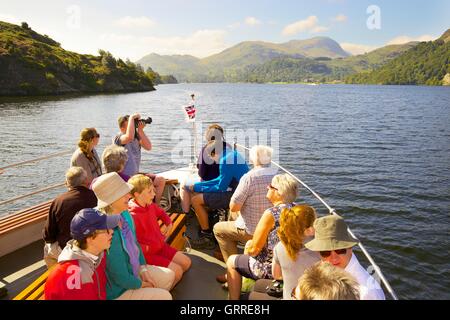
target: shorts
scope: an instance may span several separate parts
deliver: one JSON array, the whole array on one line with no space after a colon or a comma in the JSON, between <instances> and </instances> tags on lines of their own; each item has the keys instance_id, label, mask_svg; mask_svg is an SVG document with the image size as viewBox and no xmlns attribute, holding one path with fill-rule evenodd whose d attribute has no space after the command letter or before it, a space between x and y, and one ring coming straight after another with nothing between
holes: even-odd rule
<instances>
[{"instance_id":1,"label":"shorts","mask_svg":"<svg viewBox=\"0 0 450 320\"><path fill-rule=\"evenodd\" d=\"M156 266L165 267L167 268L172 261L175 255L178 251L178 250L170 246L166 243L164 243L161 249L157 252L153 254L147 253L144 252L144 254L147 264Z\"/></svg>"},{"instance_id":2,"label":"shorts","mask_svg":"<svg viewBox=\"0 0 450 320\"><path fill-rule=\"evenodd\" d=\"M221 193L203 193L204 205L213 210L220 209L224 209L229 208L229 205L233 192L225 192Z\"/></svg>"},{"instance_id":3,"label":"shorts","mask_svg":"<svg viewBox=\"0 0 450 320\"><path fill-rule=\"evenodd\" d=\"M235 269L241 276L255 280L256 280L260 279L255 275L254 275L250 268L250 263L249 265L250 260L250 256L245 254L239 254L241 255L237 255L237 256L234 263L235 263Z\"/></svg>"}]
</instances>

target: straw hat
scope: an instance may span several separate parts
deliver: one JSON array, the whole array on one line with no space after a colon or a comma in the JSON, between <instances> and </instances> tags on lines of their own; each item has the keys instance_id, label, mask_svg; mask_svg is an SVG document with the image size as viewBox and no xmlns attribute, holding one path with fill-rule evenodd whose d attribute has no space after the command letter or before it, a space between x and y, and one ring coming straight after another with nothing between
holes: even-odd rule
<instances>
[{"instance_id":1,"label":"straw hat","mask_svg":"<svg viewBox=\"0 0 450 320\"><path fill-rule=\"evenodd\" d=\"M337 215L329 215L324 217L320 218L315 221L313 226L315 230L315 238L311 241L305 244L305 247L312 251L327 251L350 248L358 244L359 240L351 236L347 230L348 227L343 218Z\"/></svg>"},{"instance_id":2,"label":"straw hat","mask_svg":"<svg viewBox=\"0 0 450 320\"><path fill-rule=\"evenodd\" d=\"M97 207L98 209L103 208L110 205L131 191L133 187L132 185L127 183L115 172L111 172L103 175L97 178L92 187L93 190L98 200Z\"/></svg>"}]
</instances>

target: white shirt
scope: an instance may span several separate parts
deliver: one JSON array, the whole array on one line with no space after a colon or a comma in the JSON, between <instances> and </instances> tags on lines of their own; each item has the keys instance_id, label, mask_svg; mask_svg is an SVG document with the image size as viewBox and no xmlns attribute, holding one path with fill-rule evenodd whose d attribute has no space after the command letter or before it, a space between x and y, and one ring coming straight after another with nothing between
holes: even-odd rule
<instances>
[{"instance_id":1,"label":"white shirt","mask_svg":"<svg viewBox=\"0 0 450 320\"><path fill-rule=\"evenodd\" d=\"M360 300L385 300L385 296L383 291L378 282L363 268L354 254L352 254L352 257L349 263L345 269L348 273L352 275L358 283L360 287Z\"/></svg>"}]
</instances>

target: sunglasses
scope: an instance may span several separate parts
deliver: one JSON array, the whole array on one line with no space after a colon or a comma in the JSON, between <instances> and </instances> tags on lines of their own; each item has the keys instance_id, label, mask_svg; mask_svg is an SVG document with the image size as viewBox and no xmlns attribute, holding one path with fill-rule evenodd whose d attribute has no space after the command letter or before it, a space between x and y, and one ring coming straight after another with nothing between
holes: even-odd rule
<instances>
[{"instance_id":1,"label":"sunglasses","mask_svg":"<svg viewBox=\"0 0 450 320\"><path fill-rule=\"evenodd\" d=\"M101 135L97 133L95 136L97 138L101 137L99 136Z\"/></svg>"},{"instance_id":2,"label":"sunglasses","mask_svg":"<svg viewBox=\"0 0 450 320\"><path fill-rule=\"evenodd\" d=\"M268 188L278 191L278 189L272 185L270 183L268 187Z\"/></svg>"},{"instance_id":3,"label":"sunglasses","mask_svg":"<svg viewBox=\"0 0 450 320\"><path fill-rule=\"evenodd\" d=\"M321 251L319 252L321 256L321 257L326 258L330 256L332 252L333 251L337 254L340 255L345 255L347 253L347 249L337 249L339 250L326 251Z\"/></svg>"}]
</instances>

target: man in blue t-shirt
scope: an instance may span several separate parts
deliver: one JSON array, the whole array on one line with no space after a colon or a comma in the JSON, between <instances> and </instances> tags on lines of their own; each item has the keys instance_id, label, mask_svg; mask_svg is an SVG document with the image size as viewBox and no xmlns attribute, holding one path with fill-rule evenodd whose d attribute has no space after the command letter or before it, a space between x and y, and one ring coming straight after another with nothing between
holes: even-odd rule
<instances>
[{"instance_id":1,"label":"man in blue t-shirt","mask_svg":"<svg viewBox=\"0 0 450 320\"><path fill-rule=\"evenodd\" d=\"M139 170L141 159L141 147L148 151L152 150L152 144L150 140L147 136L144 131L146 124L144 121L139 121L137 128L135 125L135 120L140 120L141 116L137 113L130 115L127 115L119 117L118 122L120 133L113 138L113 143L117 145L122 146L127 150L128 159L125 166L121 172L122 174L130 177L140 172ZM150 173L146 173L153 181L155 188L155 201L158 205L162 196L165 185L165 180L163 177Z\"/></svg>"},{"instance_id":2,"label":"man in blue t-shirt","mask_svg":"<svg viewBox=\"0 0 450 320\"><path fill-rule=\"evenodd\" d=\"M189 190L192 194L191 202L197 217L201 230L199 233L199 239L191 241L193 249L211 249L215 247L213 236L209 223L207 207L212 210L219 209L228 208L232 196L242 176L250 170L244 158L236 151L231 148L226 148L222 150L222 143L220 143L220 147L216 148L217 143L211 141L206 148L206 152L209 152L211 158L219 163L219 176L212 180L199 182L192 185L186 185L185 188Z\"/></svg>"}]
</instances>

